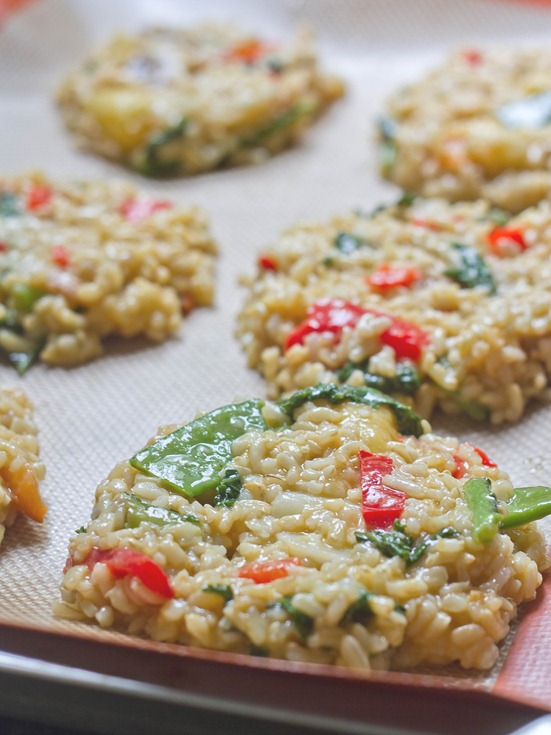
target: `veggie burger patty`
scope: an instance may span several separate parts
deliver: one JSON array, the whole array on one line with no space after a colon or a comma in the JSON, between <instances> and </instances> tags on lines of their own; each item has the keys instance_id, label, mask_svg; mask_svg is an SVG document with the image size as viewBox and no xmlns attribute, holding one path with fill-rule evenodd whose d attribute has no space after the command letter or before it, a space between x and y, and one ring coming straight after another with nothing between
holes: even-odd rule
<instances>
[{"instance_id":1,"label":"veggie burger patty","mask_svg":"<svg viewBox=\"0 0 551 735\"><path fill-rule=\"evenodd\" d=\"M401 187L428 196L442 196L454 201L482 197L503 208L517 212L549 196L551 189L551 150L549 144L551 129L551 53L543 48L507 50L460 49L418 82L401 89L390 98L386 116L379 121L382 174Z\"/></svg>"},{"instance_id":2,"label":"veggie burger patty","mask_svg":"<svg viewBox=\"0 0 551 735\"><path fill-rule=\"evenodd\" d=\"M68 183L53 182L37 174L0 180L0 350L20 372L24 372L36 357L49 364L66 366L82 363L103 353L102 341L110 335L129 337L141 335L156 341L167 339L180 325L183 314L212 302L215 246L202 213L195 208L183 208L168 200L152 198L126 183L90 182L76 181Z\"/></svg>"},{"instance_id":3,"label":"veggie burger patty","mask_svg":"<svg viewBox=\"0 0 551 735\"><path fill-rule=\"evenodd\" d=\"M530 398L544 399L551 371L551 205L546 201L513 217L483 201L450 204L442 199L428 200L406 194L397 204L333 218L329 221L295 226L260 254L255 275L244 280L249 287L237 323L237 334L252 367L259 369L268 381L271 397L323 381L356 386L369 385L411 403L426 418L437 408L497 423L520 420Z\"/></svg>"},{"instance_id":4,"label":"veggie burger patty","mask_svg":"<svg viewBox=\"0 0 551 735\"><path fill-rule=\"evenodd\" d=\"M335 663L356 668L401 668L421 664L444 665L456 661L466 668L491 668L520 603L533 598L547 563L543 538L533 521L551 512L551 488L540 487L513 488L507 476L480 448L425 432L430 427L404 405L372 388L319 384L274 403L254 399L218 408L183 426L164 429L131 459L119 463L97 490L91 521L72 536L57 614L75 620L86 620L164 641L306 662Z\"/></svg>"},{"instance_id":5,"label":"veggie burger patty","mask_svg":"<svg viewBox=\"0 0 551 735\"><path fill-rule=\"evenodd\" d=\"M311 36L304 32L288 43L274 43L228 25L205 24L184 29L156 28L133 36L119 35L90 55L62 84L57 97L60 110L67 127L75 134L80 145L150 176L170 176L203 172L225 166L258 162L290 146L324 108L344 93L342 81L319 72Z\"/></svg>"}]
</instances>

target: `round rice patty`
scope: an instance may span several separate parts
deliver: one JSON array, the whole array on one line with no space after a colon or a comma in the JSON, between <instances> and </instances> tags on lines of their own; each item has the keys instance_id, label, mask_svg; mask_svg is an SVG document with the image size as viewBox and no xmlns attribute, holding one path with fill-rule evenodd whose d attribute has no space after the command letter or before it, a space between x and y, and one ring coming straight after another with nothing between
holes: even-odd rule
<instances>
[{"instance_id":1,"label":"round rice patty","mask_svg":"<svg viewBox=\"0 0 551 735\"><path fill-rule=\"evenodd\" d=\"M287 44L275 44L228 25L205 24L185 29L152 28L134 36L119 35L91 54L62 84L57 99L65 124L76 136L78 144L108 158L122 162L146 175L156 176L199 173L223 166L256 163L290 146L324 108L343 94L342 81L319 72L312 38L304 31Z\"/></svg>"},{"instance_id":2,"label":"round rice patty","mask_svg":"<svg viewBox=\"0 0 551 735\"><path fill-rule=\"evenodd\" d=\"M47 363L66 366L85 362L103 353L102 340L110 335L129 337L141 335L155 341L165 340L180 327L182 316L196 306L210 305L212 301L215 245L209 233L204 215L195 208L183 208L168 201L151 199L130 184L74 181L69 183L53 182L38 174L0 180L0 235L3 278L0 287L0 349L14 360L20 355L28 355L27 363L35 356ZM24 370L27 365L16 361L17 369Z\"/></svg>"},{"instance_id":3,"label":"round rice patty","mask_svg":"<svg viewBox=\"0 0 551 735\"><path fill-rule=\"evenodd\" d=\"M430 196L443 196L453 201L483 197L501 207L517 212L548 196L551 189L551 150L549 143L551 128L551 52L542 48L518 50L458 50L420 81L399 90L388 100L387 117L380 121L380 137L382 145L381 167L383 175L407 190Z\"/></svg>"},{"instance_id":4,"label":"round rice patty","mask_svg":"<svg viewBox=\"0 0 551 735\"><path fill-rule=\"evenodd\" d=\"M519 603L534 597L547 561L542 537L533 524L497 536L485 545L473 539L472 517L463 497L462 487L469 477L488 477L499 500L506 500L513 490L505 473L495 466L483 466L480 451L455 439L426 434L419 438L400 436L390 410L347 402L337 406L309 402L295 412L294 422L282 429L282 417L276 404L264 404L263 413L271 429L246 433L233 442L231 466L241 474L244 483L234 506L214 505L211 500L188 499L166 489L158 479L143 475L124 460L98 488L91 523L71 539L69 561L62 585L62 601L53 608L57 615L75 620L85 620L162 640L221 650L266 655L294 661L333 663L358 668L410 667L422 663L441 666L457 660L464 668L491 668L498 655L498 643L506 635ZM362 515L358 453L362 449L391 457L394 468L383 483L408 494L401 520L407 532L416 538L452 526L458 534L433 539L419 561L408 566L397 556L387 557L372 543L358 543L355 533L367 530ZM105 562L90 563L91 555L121 548L143 553L167 574L175 596L169 600L151 591L135 575L116 576ZM128 528L129 501L136 500L195 517L196 522L173 522L160 526L147 522ZM259 561L261 569L292 559L281 578L264 581L243 576L244 565ZM176 428L166 427L157 438Z\"/></svg>"},{"instance_id":5,"label":"round rice patty","mask_svg":"<svg viewBox=\"0 0 551 735\"><path fill-rule=\"evenodd\" d=\"M39 458L39 446L37 438L37 428L34 421L33 408L26 395L21 390L2 388L0 392L0 544L4 538L5 528L11 526L19 512L38 521L42 520L46 511L38 490L38 482L44 478L45 472L44 464Z\"/></svg>"},{"instance_id":6,"label":"round rice patty","mask_svg":"<svg viewBox=\"0 0 551 735\"><path fill-rule=\"evenodd\" d=\"M403 366L418 373L419 387L410 383L408 400L427 418L437 406L451 413L462 412L496 424L520 419L530 398L546 398L551 367L551 331L551 208L547 201L503 223L507 216L484 202L449 204L443 200L405 199L397 205L379 208L369 215L358 213L337 217L325 223L296 226L283 234L280 240L261 254L256 276L243 280L249 289L237 322L237 335L247 355L249 366L259 369L268 381L270 397L320 382L334 382L338 377L355 386L366 382L366 373L392 383ZM307 318L307 309L322 299L341 299L384 314L378 317L368 314L336 334L316 330L286 349L290 337ZM400 359L395 346L383 343L383 334L395 317L421 328L427 337L416 363L409 359ZM388 281L398 267L414 277L407 285L382 288L365 279ZM463 258L474 260L481 285L468 288L464 285L473 272L462 263ZM403 389L399 386L382 389L399 395Z\"/></svg>"}]
</instances>

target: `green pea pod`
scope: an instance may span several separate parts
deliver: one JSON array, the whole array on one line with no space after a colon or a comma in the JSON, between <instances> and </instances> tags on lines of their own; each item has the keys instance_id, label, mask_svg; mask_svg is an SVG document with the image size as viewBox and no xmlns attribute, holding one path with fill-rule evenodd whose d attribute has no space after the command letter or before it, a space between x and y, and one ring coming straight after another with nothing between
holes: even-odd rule
<instances>
[{"instance_id":1,"label":"green pea pod","mask_svg":"<svg viewBox=\"0 0 551 735\"><path fill-rule=\"evenodd\" d=\"M503 517L497 512L497 498L491 490L491 481L487 478L472 478L465 483L463 488L463 492L465 500L472 514L473 526L473 537L477 540L485 543L491 541L498 532L500 523Z\"/></svg>"},{"instance_id":2,"label":"green pea pod","mask_svg":"<svg viewBox=\"0 0 551 735\"><path fill-rule=\"evenodd\" d=\"M151 523L155 525L162 526L172 523L179 523L188 522L201 527L201 522L197 517L191 514L181 514L171 509L167 509L146 503L136 496L125 493L123 497L126 503L126 527L131 528L135 528L146 522Z\"/></svg>"},{"instance_id":3,"label":"green pea pod","mask_svg":"<svg viewBox=\"0 0 551 735\"><path fill-rule=\"evenodd\" d=\"M404 434L412 434L419 437L424 431L421 418L409 407L401 403L392 397L366 386L360 387L346 385L326 384L321 383L298 391L288 398L280 400L278 404L282 411L292 418L295 409L309 401L320 400L325 400L332 404L337 404L348 401L364 404L377 408L383 406L390 408L395 415L399 431Z\"/></svg>"},{"instance_id":4,"label":"green pea pod","mask_svg":"<svg viewBox=\"0 0 551 735\"><path fill-rule=\"evenodd\" d=\"M263 431L268 428L262 413L263 401L254 399L241 403L224 406L204 415L140 451L130 459L130 464L143 473L161 479L164 486L184 496L195 497L216 488L224 476L226 467L232 456L231 448L233 441L248 431L258 429Z\"/></svg>"},{"instance_id":5,"label":"green pea pod","mask_svg":"<svg viewBox=\"0 0 551 735\"><path fill-rule=\"evenodd\" d=\"M508 511L506 516L501 519L501 527L505 529L516 527L535 521L551 514L551 488L544 486L534 486L532 487L526 487L516 488L513 495L506 505Z\"/></svg>"}]
</instances>

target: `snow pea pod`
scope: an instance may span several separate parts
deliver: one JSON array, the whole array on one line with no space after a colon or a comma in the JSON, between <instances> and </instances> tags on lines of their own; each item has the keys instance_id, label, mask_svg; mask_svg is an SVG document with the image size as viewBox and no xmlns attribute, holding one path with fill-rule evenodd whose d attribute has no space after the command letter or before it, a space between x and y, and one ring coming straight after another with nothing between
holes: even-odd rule
<instances>
[{"instance_id":1,"label":"snow pea pod","mask_svg":"<svg viewBox=\"0 0 551 735\"><path fill-rule=\"evenodd\" d=\"M497 510L497 500L495 495L491 490L491 481L487 478L472 478L466 482L463 488L463 492L465 500L472 514L473 528L473 536L477 541L488 542L492 540L498 532L500 522L502 517Z\"/></svg>"},{"instance_id":2,"label":"snow pea pod","mask_svg":"<svg viewBox=\"0 0 551 735\"><path fill-rule=\"evenodd\" d=\"M526 487L516 488L513 495L506 505L508 511L506 516L502 518L500 526L505 529L520 526L537 520L551 514L551 488L544 486Z\"/></svg>"},{"instance_id":3,"label":"snow pea pod","mask_svg":"<svg viewBox=\"0 0 551 735\"><path fill-rule=\"evenodd\" d=\"M146 447L130 459L130 464L143 473L161 479L164 486L184 496L195 497L216 488L224 477L227 464L231 461L232 455L231 449L233 441L247 432L255 429L263 431L268 428L262 413L263 401L253 399L241 403L224 406L202 416L165 437Z\"/></svg>"}]
</instances>

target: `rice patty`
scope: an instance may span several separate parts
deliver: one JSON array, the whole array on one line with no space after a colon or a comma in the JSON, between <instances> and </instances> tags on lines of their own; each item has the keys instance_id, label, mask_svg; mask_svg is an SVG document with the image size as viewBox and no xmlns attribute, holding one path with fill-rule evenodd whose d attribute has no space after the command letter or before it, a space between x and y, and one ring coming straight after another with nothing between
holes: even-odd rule
<instances>
[{"instance_id":1,"label":"rice patty","mask_svg":"<svg viewBox=\"0 0 551 735\"><path fill-rule=\"evenodd\" d=\"M209 233L204 215L197 209L180 207L167 200L153 199L129 184L75 181L68 183L52 182L40 174L0 180L0 265L3 275L0 287L0 349L22 373L36 356L48 364L66 366L80 364L100 355L103 350L102 341L111 334L126 337L143 336L155 341L165 340L179 328L184 313L212 303L215 245Z\"/></svg>"},{"instance_id":2,"label":"rice patty","mask_svg":"<svg viewBox=\"0 0 551 735\"><path fill-rule=\"evenodd\" d=\"M374 391L321 386L323 398L303 395L293 404L252 401L221 408L222 422L209 414L183 428L165 427L136 457L118 464L98 489L91 521L72 537L57 615L166 641L214 649L368 669L404 668L423 663L439 666L458 661L463 667L485 669L493 665L521 601L533 599L547 561L542 537L533 522L482 542L476 538L472 511L465 499L465 483L474 478L487 478L502 513L513 491L508 476L475 447L428 433L416 437L425 427L408 409ZM375 528L382 538L365 536L376 505L365 494L373 488L387 498L402 497L403 508L394 531L388 524ZM193 497L197 485L180 481L198 457L201 483L215 464L217 476L209 492ZM226 431L234 434L221 465L208 443ZM383 543L390 531L407 547L401 556ZM377 479L377 462L391 463ZM174 465L176 444L181 448L180 465ZM190 437L202 448L198 456L190 443ZM244 426L247 412L257 427ZM383 509L396 515L396 507Z\"/></svg>"},{"instance_id":3,"label":"rice patty","mask_svg":"<svg viewBox=\"0 0 551 735\"><path fill-rule=\"evenodd\" d=\"M5 529L13 524L18 512L38 522L42 522L46 513L46 507L39 493L39 481L44 478L45 468L39 457L39 448L32 404L21 390L2 388L0 392L0 544L4 537Z\"/></svg>"},{"instance_id":4,"label":"rice patty","mask_svg":"<svg viewBox=\"0 0 551 735\"><path fill-rule=\"evenodd\" d=\"M517 212L549 196L551 189L551 150L549 143L551 128L551 54L543 49L505 50L484 50L464 49L457 51L418 82L401 89L389 99L385 118L379 121L382 174L403 188L426 196L442 196L454 201L483 197L500 207Z\"/></svg>"},{"instance_id":5,"label":"rice patty","mask_svg":"<svg viewBox=\"0 0 551 735\"><path fill-rule=\"evenodd\" d=\"M249 288L237 321L237 336L246 352L249 366L259 369L268 382L270 397L320 382L344 382L353 385L367 384L400 396L428 418L436 407L495 423L519 421L530 399L547 397L551 360L550 344L551 328L551 206L546 201L511 218L483 201L455 204L406 196L396 205L379 208L370 214L354 213L323 222L295 226L259 256L256 275L243 280ZM346 302L331 315L324 303Z\"/></svg>"},{"instance_id":6,"label":"rice patty","mask_svg":"<svg viewBox=\"0 0 551 735\"><path fill-rule=\"evenodd\" d=\"M57 101L64 121L81 146L151 176L195 174L224 166L256 163L292 145L323 109L343 94L343 84L337 79L319 72L311 35L302 31L291 43L275 44L228 25L204 24L184 29L150 29L136 35L118 35L93 53L65 79L58 92Z\"/></svg>"}]
</instances>

